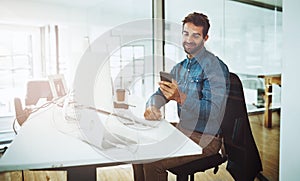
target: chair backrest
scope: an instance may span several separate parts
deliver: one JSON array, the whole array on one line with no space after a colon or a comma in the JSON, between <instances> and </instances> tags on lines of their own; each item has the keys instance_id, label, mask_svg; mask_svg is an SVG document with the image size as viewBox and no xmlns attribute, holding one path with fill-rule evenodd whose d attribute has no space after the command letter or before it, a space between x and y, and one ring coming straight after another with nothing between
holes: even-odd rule
<instances>
[{"instance_id":1,"label":"chair backrest","mask_svg":"<svg viewBox=\"0 0 300 181\"><path fill-rule=\"evenodd\" d=\"M239 78L236 74L230 72L230 89L227 102L224 118L221 126L222 132L224 139L224 143L226 154L227 155L223 157L219 154L214 155L199 159L173 168L167 169L177 175L177 180L188 180L188 175L190 175L192 181L194 178L194 173L202 171L215 167L214 173L216 173L218 166L227 160L227 164L226 168L230 173L235 180L240 181L253 181L255 177L262 169L261 161L258 152L251 130L247 112L246 107L243 90L242 84Z\"/></svg>"},{"instance_id":2,"label":"chair backrest","mask_svg":"<svg viewBox=\"0 0 300 181\"><path fill-rule=\"evenodd\" d=\"M255 177L262 169L261 161L252 133L248 117L242 84L241 81L237 75L233 73L230 73L230 89L227 101L226 109L223 121L221 127L224 139L224 144L226 153L228 158L227 169L236 180L253 180Z\"/></svg>"},{"instance_id":3,"label":"chair backrest","mask_svg":"<svg viewBox=\"0 0 300 181\"><path fill-rule=\"evenodd\" d=\"M27 86L27 90L25 100L25 106L27 106L36 105L40 98L47 98L48 101L52 100L53 97L52 94L50 87L49 81L47 80L31 80L33 81L28 81ZM25 122L30 114L31 111L25 107L25 109L23 108L21 99L17 97L14 100L15 110L16 118L20 126Z\"/></svg>"},{"instance_id":4,"label":"chair backrest","mask_svg":"<svg viewBox=\"0 0 300 181\"><path fill-rule=\"evenodd\" d=\"M15 114L17 121L18 122L20 126L25 122L28 117L28 113L27 115L23 108L22 103L20 98L16 97L17 98L14 98Z\"/></svg>"},{"instance_id":5,"label":"chair backrest","mask_svg":"<svg viewBox=\"0 0 300 181\"><path fill-rule=\"evenodd\" d=\"M52 94L50 87L49 81L47 80L31 80L33 81L28 81L27 86L27 92L25 100L25 105L35 105L41 97L42 98L47 98L48 101L52 100L53 97Z\"/></svg>"},{"instance_id":6,"label":"chair backrest","mask_svg":"<svg viewBox=\"0 0 300 181\"><path fill-rule=\"evenodd\" d=\"M225 113L221 127L223 134L225 143L229 143L233 142L237 144L243 144L243 140L242 137L238 137L239 133L243 133L243 122L239 122L238 120L243 119L248 119L248 117L246 107L243 90L242 84L239 78L236 74L232 73L230 73L230 89L227 101L226 109Z\"/></svg>"}]
</instances>

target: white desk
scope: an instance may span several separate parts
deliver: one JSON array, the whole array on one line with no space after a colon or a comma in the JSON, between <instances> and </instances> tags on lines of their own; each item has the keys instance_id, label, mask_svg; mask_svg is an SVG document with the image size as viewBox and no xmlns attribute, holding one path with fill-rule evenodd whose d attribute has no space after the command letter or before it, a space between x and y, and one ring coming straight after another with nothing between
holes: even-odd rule
<instances>
[{"instance_id":1,"label":"white desk","mask_svg":"<svg viewBox=\"0 0 300 181\"><path fill-rule=\"evenodd\" d=\"M137 144L123 148L97 149L78 139L73 134L65 134L61 131L61 127L54 122L63 119L60 108L54 104L31 115L27 121L23 125L21 129L11 145L0 160L0 172L17 170L40 169L62 169L68 171L68 179L70 180L78 178L78 169L86 169L89 171L80 172L79 174L92 174L90 178L96 179L96 167L144 161L148 161L170 157L175 157L187 155L199 154L203 151L201 148L166 121L161 121L156 128L135 131L134 133L139 139L139 144ZM126 127L123 134L127 134L131 128ZM77 173L73 178L71 173ZM116 120L113 125L119 123ZM158 141L153 142L154 139Z\"/></svg>"}]
</instances>

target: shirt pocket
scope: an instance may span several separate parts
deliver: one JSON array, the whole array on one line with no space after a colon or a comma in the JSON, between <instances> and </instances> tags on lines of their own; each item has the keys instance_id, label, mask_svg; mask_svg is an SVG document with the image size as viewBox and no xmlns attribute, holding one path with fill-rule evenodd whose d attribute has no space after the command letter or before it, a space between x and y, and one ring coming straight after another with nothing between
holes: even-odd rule
<instances>
[{"instance_id":1,"label":"shirt pocket","mask_svg":"<svg viewBox=\"0 0 300 181\"><path fill-rule=\"evenodd\" d=\"M197 76L191 76L189 77L188 78L188 82L187 86L188 92L187 92L189 96L191 96L195 98L200 99L202 96L202 92L201 92L203 85L203 79L201 77Z\"/></svg>"}]
</instances>

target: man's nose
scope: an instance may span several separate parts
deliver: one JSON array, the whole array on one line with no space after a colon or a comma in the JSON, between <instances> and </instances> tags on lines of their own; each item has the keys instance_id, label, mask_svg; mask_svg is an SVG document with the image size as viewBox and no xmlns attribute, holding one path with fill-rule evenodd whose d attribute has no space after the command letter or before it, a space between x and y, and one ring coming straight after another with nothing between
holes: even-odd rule
<instances>
[{"instance_id":1,"label":"man's nose","mask_svg":"<svg viewBox=\"0 0 300 181\"><path fill-rule=\"evenodd\" d=\"M189 42L193 42L193 37L189 35L185 37L186 42L191 43Z\"/></svg>"}]
</instances>

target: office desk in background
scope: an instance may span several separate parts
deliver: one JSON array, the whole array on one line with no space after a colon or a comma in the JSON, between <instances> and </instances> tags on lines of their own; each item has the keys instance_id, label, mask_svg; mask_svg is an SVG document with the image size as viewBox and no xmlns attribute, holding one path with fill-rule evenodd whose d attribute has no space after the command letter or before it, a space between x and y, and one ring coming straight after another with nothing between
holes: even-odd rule
<instances>
[{"instance_id":1,"label":"office desk in background","mask_svg":"<svg viewBox=\"0 0 300 181\"><path fill-rule=\"evenodd\" d=\"M247 76L253 77L260 78L264 79L264 120L264 126L267 128L271 128L272 126L272 108L271 110L272 102L272 97L273 93L272 86L274 84L281 86L281 74L279 73L258 72L255 73L255 71L251 72L250 71L248 72L246 71L242 73L238 73L236 74L248 77Z\"/></svg>"},{"instance_id":2,"label":"office desk in background","mask_svg":"<svg viewBox=\"0 0 300 181\"><path fill-rule=\"evenodd\" d=\"M265 86L265 106L264 119L264 123L265 127L270 128L272 127L272 111L270 108L270 107L272 103L272 84L276 84L280 86L281 86L281 74L261 74L257 76L260 78L264 78Z\"/></svg>"},{"instance_id":3,"label":"office desk in background","mask_svg":"<svg viewBox=\"0 0 300 181\"><path fill-rule=\"evenodd\" d=\"M59 107L54 104L31 115L27 121L23 125L15 139L0 160L0 172L23 170L66 170L68 180L79 180L83 178L87 180L96 180L96 167L100 167L144 161L148 161L170 157L174 157L198 154L202 152L201 148L187 137L166 121L162 120L156 128L148 129L142 129L137 132L140 139L139 144L131 147L119 148L111 148L102 150L94 148L90 145L70 135L64 133L58 129L53 120L61 119L56 114L61 111ZM179 141L181 144L172 150L166 150L169 145L178 145ZM156 144L150 141L154 139L158 141Z\"/></svg>"}]
</instances>

